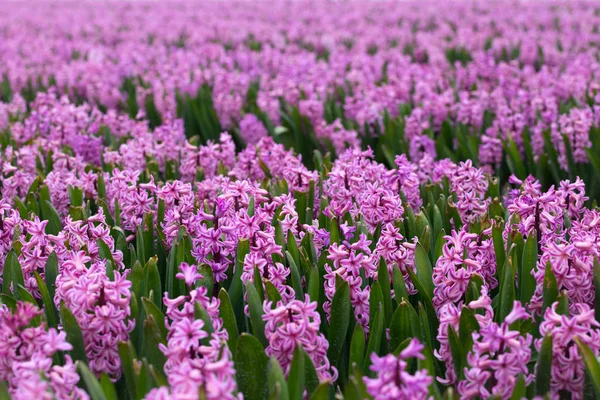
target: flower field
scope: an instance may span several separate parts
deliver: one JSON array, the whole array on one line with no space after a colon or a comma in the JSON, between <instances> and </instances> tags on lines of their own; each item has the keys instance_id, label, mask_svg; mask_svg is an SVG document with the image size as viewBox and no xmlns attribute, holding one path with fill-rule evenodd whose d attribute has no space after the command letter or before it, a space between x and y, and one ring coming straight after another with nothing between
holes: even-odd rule
<instances>
[{"instance_id":1,"label":"flower field","mask_svg":"<svg viewBox=\"0 0 600 400\"><path fill-rule=\"evenodd\" d=\"M5 2L0 9L0 399L184 400L483 399L600 399L600 50L600 3L589 1L562 2L382 1L177 2L73 2L69 1Z\"/></svg>"}]
</instances>

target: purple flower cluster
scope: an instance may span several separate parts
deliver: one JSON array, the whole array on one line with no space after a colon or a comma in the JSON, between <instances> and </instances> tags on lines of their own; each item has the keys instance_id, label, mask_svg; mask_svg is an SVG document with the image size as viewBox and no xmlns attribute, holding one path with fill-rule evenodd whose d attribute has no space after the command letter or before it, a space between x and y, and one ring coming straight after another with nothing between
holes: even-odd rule
<instances>
[{"instance_id":1,"label":"purple flower cluster","mask_svg":"<svg viewBox=\"0 0 600 400\"><path fill-rule=\"evenodd\" d=\"M14 399L50 398L67 399L89 399L87 393L77 386L80 378L70 357L65 355L65 365L53 365L53 358L58 352L71 350L72 346L67 342L65 332L59 332L53 328L46 329L43 324L36 325L33 321L41 315L42 311L32 304L24 302L18 302L13 310L9 309L5 304L0 307L0 358L0 379L9 383L9 391Z\"/></svg>"}]
</instances>

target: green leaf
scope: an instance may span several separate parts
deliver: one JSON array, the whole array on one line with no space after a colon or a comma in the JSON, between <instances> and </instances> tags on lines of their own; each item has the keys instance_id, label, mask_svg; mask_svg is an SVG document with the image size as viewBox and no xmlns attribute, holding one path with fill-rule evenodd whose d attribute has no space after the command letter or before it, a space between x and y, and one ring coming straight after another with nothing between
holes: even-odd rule
<instances>
[{"instance_id":1,"label":"green leaf","mask_svg":"<svg viewBox=\"0 0 600 400\"><path fill-rule=\"evenodd\" d=\"M208 337L207 337L202 340L204 345L209 346L210 344L210 340L211 336L214 331L214 329L211 318L206 309L200 302L196 301L194 304L194 318L197 320L201 320L205 323L203 329L208 333Z\"/></svg>"},{"instance_id":2,"label":"green leaf","mask_svg":"<svg viewBox=\"0 0 600 400\"><path fill-rule=\"evenodd\" d=\"M84 381L87 388L86 392L89 394L92 400L108 400L103 390L101 385L96 378L89 369L86 364L79 361L76 366L77 371Z\"/></svg>"},{"instance_id":3,"label":"green leaf","mask_svg":"<svg viewBox=\"0 0 600 400\"><path fill-rule=\"evenodd\" d=\"M145 293L148 297L159 309L162 305L162 300L161 296L162 290L162 285L156 257L153 257L149 259L144 268L145 289ZM210 292L208 295L210 296Z\"/></svg>"},{"instance_id":4,"label":"green leaf","mask_svg":"<svg viewBox=\"0 0 600 400\"><path fill-rule=\"evenodd\" d=\"M383 302L385 321L385 326L388 327L390 323L392 316L393 309L392 308L392 300L391 293L390 278L387 265L384 258L381 256L380 261L378 268L378 281L380 285L381 292L383 296Z\"/></svg>"},{"instance_id":5,"label":"green leaf","mask_svg":"<svg viewBox=\"0 0 600 400\"><path fill-rule=\"evenodd\" d=\"M370 330L368 343L367 346L367 350L365 359L363 363L363 371L367 371L371 363L371 355L375 353L379 354L379 350L381 346L381 343L384 331L384 319L382 307L380 306L376 312L374 318L371 323L372 325Z\"/></svg>"},{"instance_id":6,"label":"green leaf","mask_svg":"<svg viewBox=\"0 0 600 400\"><path fill-rule=\"evenodd\" d=\"M494 247L494 251L496 256L496 264L499 268L498 273L500 273L501 269L505 266L506 252L505 243L503 237L502 226L499 224L494 224L492 228L492 238Z\"/></svg>"},{"instance_id":7,"label":"green leaf","mask_svg":"<svg viewBox=\"0 0 600 400\"><path fill-rule=\"evenodd\" d=\"M559 294L558 289L556 278L551 265L548 261L545 270L543 285L543 300L542 315L544 315L546 309L550 306L556 301Z\"/></svg>"},{"instance_id":8,"label":"green leaf","mask_svg":"<svg viewBox=\"0 0 600 400\"><path fill-rule=\"evenodd\" d=\"M243 284L241 278L245 257L249 253L250 249L249 241L246 239L238 241L234 274L228 292L235 315L237 319L238 330L240 331L244 324L244 315Z\"/></svg>"},{"instance_id":9,"label":"green leaf","mask_svg":"<svg viewBox=\"0 0 600 400\"><path fill-rule=\"evenodd\" d=\"M58 275L58 259L56 253L53 251L49 256L46 262L45 269L45 282L48 289L49 295L51 299L55 299L55 282Z\"/></svg>"},{"instance_id":10,"label":"green leaf","mask_svg":"<svg viewBox=\"0 0 600 400\"><path fill-rule=\"evenodd\" d=\"M526 393L527 391L526 383L522 374L520 374L512 393L511 400L520 400L528 397Z\"/></svg>"},{"instance_id":11,"label":"green leaf","mask_svg":"<svg viewBox=\"0 0 600 400\"><path fill-rule=\"evenodd\" d=\"M275 286L269 281L264 281L265 289L267 296L268 301L269 301L273 302L275 306L278 302L282 300L281 295Z\"/></svg>"},{"instance_id":12,"label":"green leaf","mask_svg":"<svg viewBox=\"0 0 600 400\"><path fill-rule=\"evenodd\" d=\"M584 362L586 374L594 388L596 394L600 393L600 365L597 359L591 349L578 337L576 337L575 340L579 349L579 353Z\"/></svg>"},{"instance_id":13,"label":"green leaf","mask_svg":"<svg viewBox=\"0 0 600 400\"><path fill-rule=\"evenodd\" d=\"M118 343L118 350L121 362L121 366L123 371L125 383L130 400L136 399L137 389L137 377L134 371L134 367L135 351L131 342L132 341L122 342Z\"/></svg>"},{"instance_id":14,"label":"green leaf","mask_svg":"<svg viewBox=\"0 0 600 400\"><path fill-rule=\"evenodd\" d=\"M302 400L302 396L304 391L305 381L305 354L303 350L299 344L295 350L293 356L291 364L290 369L288 380L288 385L290 400Z\"/></svg>"},{"instance_id":15,"label":"green leaf","mask_svg":"<svg viewBox=\"0 0 600 400\"><path fill-rule=\"evenodd\" d=\"M537 264L538 256L538 245L536 235L529 235L525 243L523 254L520 265L521 267L518 274L519 284L519 300L524 304L529 303L534 293L536 286L536 282L534 277L532 274Z\"/></svg>"},{"instance_id":16,"label":"green leaf","mask_svg":"<svg viewBox=\"0 0 600 400\"><path fill-rule=\"evenodd\" d=\"M316 267L312 267L310 270L307 290L307 294L311 301L318 301L319 297L320 287L320 281L319 272Z\"/></svg>"},{"instance_id":17,"label":"green leaf","mask_svg":"<svg viewBox=\"0 0 600 400\"><path fill-rule=\"evenodd\" d=\"M262 318L263 312L263 303L258 294L255 287L251 282L247 282L246 287L248 304L249 308L251 327L252 325L252 331L255 337L262 343L264 347L268 346L268 342L265 336L265 323Z\"/></svg>"},{"instance_id":18,"label":"green leaf","mask_svg":"<svg viewBox=\"0 0 600 400\"><path fill-rule=\"evenodd\" d=\"M2 293L7 294L11 294L11 283L13 287L13 291L16 291L16 285L19 284L24 287L24 282L22 270L16 253L14 249L11 249L7 255L5 261L3 273L3 289Z\"/></svg>"},{"instance_id":19,"label":"green leaf","mask_svg":"<svg viewBox=\"0 0 600 400\"><path fill-rule=\"evenodd\" d=\"M331 384L327 382L324 382L319 384L310 396L309 400L329 400L330 396Z\"/></svg>"},{"instance_id":20,"label":"green leaf","mask_svg":"<svg viewBox=\"0 0 600 400\"><path fill-rule=\"evenodd\" d=\"M423 287L423 285L420 280L415 274L410 267L406 269L412 282L419 294L421 298L427 317L425 321L421 321L422 325L426 321L429 326L430 330L430 335L434 336L437 334L438 322L438 318L434 308L432 300Z\"/></svg>"},{"instance_id":21,"label":"green leaf","mask_svg":"<svg viewBox=\"0 0 600 400\"><path fill-rule=\"evenodd\" d=\"M143 324L143 333L144 333L142 345L140 353L141 357L145 357L150 364L158 371L163 371L166 360L165 356L158 348L160 344L167 345L166 336L163 336L158 324L153 315L148 315ZM140 397L140 388L138 385L138 397Z\"/></svg>"},{"instance_id":22,"label":"green leaf","mask_svg":"<svg viewBox=\"0 0 600 400\"><path fill-rule=\"evenodd\" d=\"M228 346L233 353L237 347L237 340L239 335L236 321L234 312L227 291L222 287L219 293L219 299L220 303L219 308L219 316L223 322L223 326L228 334Z\"/></svg>"},{"instance_id":23,"label":"green leaf","mask_svg":"<svg viewBox=\"0 0 600 400\"><path fill-rule=\"evenodd\" d=\"M403 298L407 299L409 298L404 279L402 272L398 266L394 264L392 271L392 280L394 292L394 297L398 305Z\"/></svg>"},{"instance_id":24,"label":"green leaf","mask_svg":"<svg viewBox=\"0 0 600 400\"><path fill-rule=\"evenodd\" d=\"M265 353L263 346L254 336L242 332L237 342L237 346L235 354L235 365L238 388L246 400L259 400L266 399L268 394L267 373L269 360Z\"/></svg>"},{"instance_id":25,"label":"green leaf","mask_svg":"<svg viewBox=\"0 0 600 400\"><path fill-rule=\"evenodd\" d=\"M355 364L358 366L362 366L364 361L365 351L365 339L364 328L360 325L356 323L352 337L350 347L350 356L349 365L351 366Z\"/></svg>"},{"instance_id":26,"label":"green leaf","mask_svg":"<svg viewBox=\"0 0 600 400\"><path fill-rule=\"evenodd\" d=\"M113 383L109 377L106 373L102 373L99 381L103 392L107 399L116 399L119 397L118 396L117 392Z\"/></svg>"},{"instance_id":27,"label":"green leaf","mask_svg":"<svg viewBox=\"0 0 600 400\"><path fill-rule=\"evenodd\" d=\"M304 359L305 371L304 369L305 377L304 379L305 383L305 388L308 393L314 392L319 383L319 378L314 364L312 360L306 351L307 350L301 349L304 355Z\"/></svg>"},{"instance_id":28,"label":"green leaf","mask_svg":"<svg viewBox=\"0 0 600 400\"><path fill-rule=\"evenodd\" d=\"M339 243L341 239L341 236L339 230L339 224L337 218L333 218L332 220L331 218L331 224L329 232L330 232L330 242L331 244L335 243Z\"/></svg>"},{"instance_id":29,"label":"green leaf","mask_svg":"<svg viewBox=\"0 0 600 400\"><path fill-rule=\"evenodd\" d=\"M289 251L284 252L290 268L290 275L293 289L294 289L297 300L304 301L304 294L302 286L300 274L295 261Z\"/></svg>"},{"instance_id":30,"label":"green leaf","mask_svg":"<svg viewBox=\"0 0 600 400\"><path fill-rule=\"evenodd\" d=\"M544 337L539 353L538 360L536 364L535 395L543 396L550 392L551 386L551 375L553 351L553 339L550 333Z\"/></svg>"},{"instance_id":31,"label":"green leaf","mask_svg":"<svg viewBox=\"0 0 600 400\"><path fill-rule=\"evenodd\" d=\"M56 328L57 326L57 322L56 308L49 294L48 289L41 276L37 271L33 271L40 294L44 305L44 309L49 326Z\"/></svg>"},{"instance_id":32,"label":"green leaf","mask_svg":"<svg viewBox=\"0 0 600 400\"><path fill-rule=\"evenodd\" d=\"M451 351L454 368L459 381L463 379L464 375L464 369L466 358L466 353L462 345L456 332L450 324L448 327L448 343Z\"/></svg>"},{"instance_id":33,"label":"green leaf","mask_svg":"<svg viewBox=\"0 0 600 400\"><path fill-rule=\"evenodd\" d=\"M48 220L48 223L45 228L45 233L52 235L58 235L62 229L61 219L58 213L50 201L46 200L41 203L41 208L43 219Z\"/></svg>"},{"instance_id":34,"label":"green leaf","mask_svg":"<svg viewBox=\"0 0 600 400\"><path fill-rule=\"evenodd\" d=\"M288 400L289 396L288 385L283 371L279 363L275 357L272 357L269 361L268 378L269 398L275 400Z\"/></svg>"},{"instance_id":35,"label":"green leaf","mask_svg":"<svg viewBox=\"0 0 600 400\"><path fill-rule=\"evenodd\" d=\"M420 243L417 243L415 249L415 266L417 275L422 284L422 286L425 291L430 298L433 298L433 294L434 286L432 278L433 274L431 262L428 255L426 250L422 247Z\"/></svg>"},{"instance_id":36,"label":"green leaf","mask_svg":"<svg viewBox=\"0 0 600 400\"><path fill-rule=\"evenodd\" d=\"M350 290L347 282L344 281L337 289L332 301L331 307L330 328L328 334L329 347L328 354L328 358L333 365L336 365L341 354L342 349L346 340L351 314L351 307Z\"/></svg>"},{"instance_id":37,"label":"green leaf","mask_svg":"<svg viewBox=\"0 0 600 400\"><path fill-rule=\"evenodd\" d=\"M75 317L69 308L63 303L61 303L60 310L61 322L63 329L66 333L66 341L71 344L73 348L69 353L74 361L82 361L87 363L87 358L85 348L85 344L80 327Z\"/></svg>"},{"instance_id":38,"label":"green leaf","mask_svg":"<svg viewBox=\"0 0 600 400\"><path fill-rule=\"evenodd\" d=\"M477 320L473 311L465 306L463 306L460 317L459 322L459 339L466 353L470 352L473 344L472 333L480 330L480 326Z\"/></svg>"},{"instance_id":39,"label":"green leaf","mask_svg":"<svg viewBox=\"0 0 600 400\"><path fill-rule=\"evenodd\" d=\"M512 260L508 259L503 269L504 276L500 284L499 303L496 313L497 321L499 322L503 321L512 310L514 306L514 301L516 296L515 283L516 266Z\"/></svg>"},{"instance_id":40,"label":"green leaf","mask_svg":"<svg viewBox=\"0 0 600 400\"><path fill-rule=\"evenodd\" d=\"M206 287L208 296L212 296L214 288L214 276L212 268L207 264L200 264L199 271L203 278L197 281L197 287Z\"/></svg>"},{"instance_id":41,"label":"green leaf","mask_svg":"<svg viewBox=\"0 0 600 400\"><path fill-rule=\"evenodd\" d=\"M400 343L409 338L418 336L419 329L418 322L418 316L416 311L412 305L404 298L401 301L392 318L390 326L390 348L394 349L400 345Z\"/></svg>"},{"instance_id":42,"label":"green leaf","mask_svg":"<svg viewBox=\"0 0 600 400\"><path fill-rule=\"evenodd\" d=\"M148 298L142 296L142 303L146 316L152 316L154 319L158 328L162 338L166 339L168 332L168 330L165 325L165 316L155 303Z\"/></svg>"}]
</instances>

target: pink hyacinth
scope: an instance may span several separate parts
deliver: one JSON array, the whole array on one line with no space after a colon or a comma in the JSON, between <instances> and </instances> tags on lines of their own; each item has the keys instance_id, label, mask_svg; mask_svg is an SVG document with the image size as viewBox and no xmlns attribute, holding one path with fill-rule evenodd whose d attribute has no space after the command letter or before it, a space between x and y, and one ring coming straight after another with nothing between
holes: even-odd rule
<instances>
[{"instance_id":1,"label":"pink hyacinth","mask_svg":"<svg viewBox=\"0 0 600 400\"><path fill-rule=\"evenodd\" d=\"M426 369L417 370L413 375L407 370L409 361L414 358L424 360L425 358L422 353L424 346L416 339L412 339L406 348L397 356L390 354L380 357L374 353L370 356L372 361L370 369L376 373L376 378L363 377L368 393L376 400L382 400L386 399L399 400L424 399L428 397L429 385L433 384L433 378L429 376Z\"/></svg>"},{"instance_id":2,"label":"pink hyacinth","mask_svg":"<svg viewBox=\"0 0 600 400\"><path fill-rule=\"evenodd\" d=\"M327 351L329 344L319 329L321 321L319 314L316 310L318 302L312 301L306 296L305 301L293 300L286 304L279 302L274 306L272 302L265 301L263 318L266 322L265 327L265 334L269 344L266 349L267 355L276 357L284 371L288 374L295 349L299 344L306 351L315 366L320 380L336 381L337 377L337 370L331 366L327 356Z\"/></svg>"},{"instance_id":3,"label":"pink hyacinth","mask_svg":"<svg viewBox=\"0 0 600 400\"><path fill-rule=\"evenodd\" d=\"M583 393L585 368L575 340L576 337L590 348L596 357L600 354L600 323L594 319L594 311L586 304L573 304L571 315L562 315L557 312L558 303L556 302L547 308L540 326L540 332L541 338L535 341L535 346L539 351L543 338L549 334L553 337L553 353L551 379L551 392L553 400L560 398L563 391L569 392L574 400L583 399Z\"/></svg>"}]
</instances>

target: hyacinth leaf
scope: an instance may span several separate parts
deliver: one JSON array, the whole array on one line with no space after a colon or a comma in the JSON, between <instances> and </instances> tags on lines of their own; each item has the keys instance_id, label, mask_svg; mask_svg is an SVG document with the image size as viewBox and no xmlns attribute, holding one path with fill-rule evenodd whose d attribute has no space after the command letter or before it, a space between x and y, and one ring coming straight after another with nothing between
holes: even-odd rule
<instances>
[{"instance_id":1,"label":"hyacinth leaf","mask_svg":"<svg viewBox=\"0 0 600 400\"><path fill-rule=\"evenodd\" d=\"M282 300L281 295L277 289L273 284L272 282L268 281L263 281L265 288L265 293L268 301L273 302L273 307L274 307Z\"/></svg>"},{"instance_id":2,"label":"hyacinth leaf","mask_svg":"<svg viewBox=\"0 0 600 400\"><path fill-rule=\"evenodd\" d=\"M339 243L341 239L341 235L339 230L339 226L338 219L336 218L332 218L334 219L331 219L329 230L330 234L330 242L331 244L335 243Z\"/></svg>"},{"instance_id":3,"label":"hyacinth leaf","mask_svg":"<svg viewBox=\"0 0 600 400\"><path fill-rule=\"evenodd\" d=\"M503 270L503 278L500 284L499 301L496 313L496 321L499 322L503 321L513 308L516 295L515 283L516 271L516 263L509 259L508 258Z\"/></svg>"},{"instance_id":4,"label":"hyacinth leaf","mask_svg":"<svg viewBox=\"0 0 600 400\"><path fill-rule=\"evenodd\" d=\"M379 281L374 281L371 286L371 290L369 298L369 321L374 322L374 317L380 306L383 307L383 297Z\"/></svg>"},{"instance_id":5,"label":"hyacinth leaf","mask_svg":"<svg viewBox=\"0 0 600 400\"><path fill-rule=\"evenodd\" d=\"M451 325L448 328L448 341L452 356L452 360L454 365L454 370L460 381L464 376L464 372L463 368L465 364L466 358L466 352L461 343L457 333Z\"/></svg>"},{"instance_id":6,"label":"hyacinth leaf","mask_svg":"<svg viewBox=\"0 0 600 400\"><path fill-rule=\"evenodd\" d=\"M433 298L433 294L434 286L432 278L433 274L432 266L427 252L420 243L417 243L415 249L415 266L417 275L421 283L423 288L426 292L429 298Z\"/></svg>"},{"instance_id":7,"label":"hyacinth leaf","mask_svg":"<svg viewBox=\"0 0 600 400\"><path fill-rule=\"evenodd\" d=\"M288 387L290 400L302 400L305 384L305 353L299 344L295 350L292 359L288 379Z\"/></svg>"},{"instance_id":8,"label":"hyacinth leaf","mask_svg":"<svg viewBox=\"0 0 600 400\"><path fill-rule=\"evenodd\" d=\"M379 306L371 322L369 337L367 344L367 356L364 361L362 370L366 372L371 364L371 355L375 353L379 354L382 340L384 333L384 317L382 307L380 303Z\"/></svg>"},{"instance_id":9,"label":"hyacinth leaf","mask_svg":"<svg viewBox=\"0 0 600 400\"><path fill-rule=\"evenodd\" d=\"M268 342L265 336L265 324L262 318L263 312L263 304L253 283L249 282L246 285L247 298L250 316L250 321L254 337L259 340L263 347L267 347Z\"/></svg>"},{"instance_id":10,"label":"hyacinth leaf","mask_svg":"<svg viewBox=\"0 0 600 400\"><path fill-rule=\"evenodd\" d=\"M596 393L600 393L600 364L592 351L587 344L586 344L578 337L576 337L575 340L579 349L579 353L584 362L586 374L595 389Z\"/></svg>"},{"instance_id":11,"label":"hyacinth leaf","mask_svg":"<svg viewBox=\"0 0 600 400\"><path fill-rule=\"evenodd\" d=\"M360 367L363 365L365 354L365 337L364 328L358 324L356 324L352 337L350 345L349 364L350 368L351 366L356 365Z\"/></svg>"},{"instance_id":12,"label":"hyacinth leaf","mask_svg":"<svg viewBox=\"0 0 600 400\"><path fill-rule=\"evenodd\" d=\"M161 296L162 290L162 285L156 257L153 257L149 259L144 268L144 272L145 288L144 293L157 307L162 308L162 300ZM208 291L209 295L212 293Z\"/></svg>"},{"instance_id":13,"label":"hyacinth leaf","mask_svg":"<svg viewBox=\"0 0 600 400\"><path fill-rule=\"evenodd\" d=\"M57 327L57 321L56 308L51 298L47 287L39 273L34 270L34 274L39 291L43 302L48 325L55 328Z\"/></svg>"},{"instance_id":14,"label":"hyacinth leaf","mask_svg":"<svg viewBox=\"0 0 600 400\"><path fill-rule=\"evenodd\" d=\"M309 272L307 292L308 297L313 301L318 301L319 297L320 289L320 278L318 269L316 267L312 267Z\"/></svg>"},{"instance_id":15,"label":"hyacinth leaf","mask_svg":"<svg viewBox=\"0 0 600 400\"><path fill-rule=\"evenodd\" d=\"M223 322L223 328L227 331L228 335L228 347L233 353L237 347L237 340L239 335L237 325L236 319L231 303L229 296L227 292L223 287L220 291L218 296L220 301L219 308L219 315Z\"/></svg>"},{"instance_id":16,"label":"hyacinth leaf","mask_svg":"<svg viewBox=\"0 0 600 400\"><path fill-rule=\"evenodd\" d=\"M203 339L202 338L202 343L207 346L211 345L210 344L210 340L212 333L213 335L214 329L213 324L211 318L206 309L200 302L196 301L194 304L194 318L197 320L202 320L204 323L203 329L209 336Z\"/></svg>"},{"instance_id":17,"label":"hyacinth leaf","mask_svg":"<svg viewBox=\"0 0 600 400\"><path fill-rule=\"evenodd\" d=\"M142 400L148 392L154 388L155 386L150 370L147 359L143 359L141 365L138 377L138 381L136 399L138 400ZM203 390L203 388L200 389Z\"/></svg>"},{"instance_id":18,"label":"hyacinth leaf","mask_svg":"<svg viewBox=\"0 0 600 400\"><path fill-rule=\"evenodd\" d=\"M478 300L481 295L481 289L484 285L483 278L477 274L473 274L470 280L466 290L465 299L465 304L469 304L472 301Z\"/></svg>"},{"instance_id":19,"label":"hyacinth leaf","mask_svg":"<svg viewBox=\"0 0 600 400\"><path fill-rule=\"evenodd\" d=\"M85 349L85 344L80 327L75 317L69 308L63 303L61 303L60 310L61 324L66 334L66 341L72 345L73 349L69 352L73 361L81 361L87 364L87 357Z\"/></svg>"},{"instance_id":20,"label":"hyacinth leaf","mask_svg":"<svg viewBox=\"0 0 600 400\"><path fill-rule=\"evenodd\" d=\"M243 393L244 399L253 400L259 400L266 399L268 395L267 377L269 366L269 360L265 353L263 345L253 336L243 332L238 339L234 358L235 362L236 374L239 392Z\"/></svg>"},{"instance_id":21,"label":"hyacinth leaf","mask_svg":"<svg viewBox=\"0 0 600 400\"><path fill-rule=\"evenodd\" d=\"M255 265L254 267L253 282L256 290L260 299L263 300L266 298L265 293L263 282L259 268ZM268 266L265 266L265 269L268 270Z\"/></svg>"},{"instance_id":22,"label":"hyacinth leaf","mask_svg":"<svg viewBox=\"0 0 600 400\"><path fill-rule=\"evenodd\" d=\"M18 300L14 297L8 294L0 294L0 304L3 304L7 306L10 310L14 311L16 307L17 303Z\"/></svg>"},{"instance_id":23,"label":"hyacinth leaf","mask_svg":"<svg viewBox=\"0 0 600 400\"><path fill-rule=\"evenodd\" d=\"M111 261L114 265L115 261L109 248L107 244L101 239L97 239L96 243L98 247L98 251L101 259Z\"/></svg>"},{"instance_id":24,"label":"hyacinth leaf","mask_svg":"<svg viewBox=\"0 0 600 400\"><path fill-rule=\"evenodd\" d=\"M551 377L553 350L553 339L551 334L547 334L544 338L542 342L535 370L536 375L535 386L535 395L543 396L550 392L551 384Z\"/></svg>"},{"instance_id":25,"label":"hyacinth leaf","mask_svg":"<svg viewBox=\"0 0 600 400\"><path fill-rule=\"evenodd\" d=\"M110 400L111 399L115 399L119 398L115 386L109 377L106 373L102 373L99 380L100 386L106 398Z\"/></svg>"},{"instance_id":26,"label":"hyacinth leaf","mask_svg":"<svg viewBox=\"0 0 600 400\"><path fill-rule=\"evenodd\" d=\"M512 173L518 177L519 179L523 179L527 176L527 172L519 151L516 144L512 138L509 138L505 143L505 150L509 157L506 160L509 167Z\"/></svg>"},{"instance_id":27,"label":"hyacinth leaf","mask_svg":"<svg viewBox=\"0 0 600 400\"><path fill-rule=\"evenodd\" d=\"M278 400L288 400L289 398L288 385L283 371L279 363L276 358L272 357L269 361L267 381L268 381L268 385L269 399Z\"/></svg>"},{"instance_id":28,"label":"hyacinth leaf","mask_svg":"<svg viewBox=\"0 0 600 400\"><path fill-rule=\"evenodd\" d=\"M526 395L527 391L526 383L524 378L522 374L520 374L518 378L514 388L510 399L513 400L520 400L527 397Z\"/></svg>"},{"instance_id":29,"label":"hyacinth leaf","mask_svg":"<svg viewBox=\"0 0 600 400\"><path fill-rule=\"evenodd\" d=\"M330 399L331 389L331 385L327 382L322 382L324 383L320 383L312 393L309 398L309 400L328 400Z\"/></svg>"},{"instance_id":30,"label":"hyacinth leaf","mask_svg":"<svg viewBox=\"0 0 600 400\"><path fill-rule=\"evenodd\" d=\"M536 286L536 282L534 277L532 274L537 264L538 258L538 245L536 235L529 235L525 243L520 265L520 269L518 273L519 285L519 300L524 304L530 301L534 293Z\"/></svg>"},{"instance_id":31,"label":"hyacinth leaf","mask_svg":"<svg viewBox=\"0 0 600 400\"><path fill-rule=\"evenodd\" d=\"M129 399L132 400L136 399L137 389L137 376L135 373L134 361L136 357L135 355L135 351L131 342L130 341L126 342L120 342L118 345L118 350L124 377L125 383L127 390Z\"/></svg>"},{"instance_id":32,"label":"hyacinth leaf","mask_svg":"<svg viewBox=\"0 0 600 400\"><path fill-rule=\"evenodd\" d=\"M419 332L419 325L417 312L411 304L407 300L403 298L400 303L393 316L390 326L390 347L393 349L397 348L404 340L413 337L418 336Z\"/></svg>"},{"instance_id":33,"label":"hyacinth leaf","mask_svg":"<svg viewBox=\"0 0 600 400\"><path fill-rule=\"evenodd\" d=\"M198 268L199 272L202 276L202 278L196 281L196 287L205 287L209 296L213 294L214 286L214 276L212 268L207 264L201 264Z\"/></svg>"},{"instance_id":34,"label":"hyacinth leaf","mask_svg":"<svg viewBox=\"0 0 600 400\"><path fill-rule=\"evenodd\" d=\"M399 304L402 298L408 299L408 294L405 283L404 278L400 269L397 265L394 265L392 271L392 282L393 286L394 294L397 304Z\"/></svg>"},{"instance_id":35,"label":"hyacinth leaf","mask_svg":"<svg viewBox=\"0 0 600 400\"><path fill-rule=\"evenodd\" d=\"M557 299L557 306L556 310L557 314L562 315L568 316L569 314L569 299L568 294L566 290L562 290Z\"/></svg>"},{"instance_id":36,"label":"hyacinth leaf","mask_svg":"<svg viewBox=\"0 0 600 400\"><path fill-rule=\"evenodd\" d=\"M352 376L349 379L348 383L345 388L344 393L344 397L343 395L344 400L363 400L369 397L361 395L360 385L359 381L356 377Z\"/></svg>"},{"instance_id":37,"label":"hyacinth leaf","mask_svg":"<svg viewBox=\"0 0 600 400\"><path fill-rule=\"evenodd\" d=\"M15 297L19 300L38 306L38 304L36 300L30 292L23 286L17 283L14 292ZM33 319L36 326L39 325L40 317L39 319L39 316Z\"/></svg>"},{"instance_id":38,"label":"hyacinth leaf","mask_svg":"<svg viewBox=\"0 0 600 400\"><path fill-rule=\"evenodd\" d=\"M422 324L426 322L429 326L432 332L437 332L438 320L437 315L433 306L432 298L427 293L423 285L417 275L413 272L411 268L407 268L408 273L411 281L420 295L423 306L426 312L427 317L425 321L421 321Z\"/></svg>"},{"instance_id":39,"label":"hyacinth leaf","mask_svg":"<svg viewBox=\"0 0 600 400\"><path fill-rule=\"evenodd\" d=\"M158 307L155 303L148 298L142 296L142 305L144 309L145 315L153 317L162 338L166 339L168 331L165 325L165 317L162 311Z\"/></svg>"},{"instance_id":40,"label":"hyacinth leaf","mask_svg":"<svg viewBox=\"0 0 600 400\"><path fill-rule=\"evenodd\" d=\"M331 308L330 326L328 336L329 346L328 353L328 357L332 365L336 365L340 357L347 335L351 314L351 308L350 289L348 283L344 281L341 285L338 286L332 301Z\"/></svg>"},{"instance_id":41,"label":"hyacinth leaf","mask_svg":"<svg viewBox=\"0 0 600 400\"><path fill-rule=\"evenodd\" d=\"M295 238L292 231L288 231L287 235L286 250L286 257L287 259L287 254L288 252L296 266L300 265L300 252ZM289 258L288 261L289 263Z\"/></svg>"},{"instance_id":42,"label":"hyacinth leaf","mask_svg":"<svg viewBox=\"0 0 600 400\"><path fill-rule=\"evenodd\" d=\"M296 263L289 251L286 251L285 255L288 262L288 265L290 269L290 274L292 286L295 292L296 299L300 300L304 300L304 293L302 285L300 273Z\"/></svg>"},{"instance_id":43,"label":"hyacinth leaf","mask_svg":"<svg viewBox=\"0 0 600 400\"><path fill-rule=\"evenodd\" d=\"M319 379L316 368L312 360L307 352L302 347L302 351L304 355L305 377L305 387L307 392L310 393L316 389L319 384Z\"/></svg>"},{"instance_id":44,"label":"hyacinth leaf","mask_svg":"<svg viewBox=\"0 0 600 400\"><path fill-rule=\"evenodd\" d=\"M459 340L462 346L466 353L467 353L471 350L473 343L472 333L480 330L480 326L477 320L473 311L465 306L463 306L460 317L459 322Z\"/></svg>"},{"instance_id":45,"label":"hyacinth leaf","mask_svg":"<svg viewBox=\"0 0 600 400\"><path fill-rule=\"evenodd\" d=\"M390 278L387 265L384 258L381 256L380 260L377 273L378 280L383 298L383 302L385 321L385 326L389 327L393 312L392 305Z\"/></svg>"},{"instance_id":46,"label":"hyacinth leaf","mask_svg":"<svg viewBox=\"0 0 600 400\"><path fill-rule=\"evenodd\" d=\"M46 225L45 232L51 235L58 235L62 229L62 225L60 217L54 206L49 202L51 201L46 200L41 203L41 209L42 215L44 220L48 220L48 224Z\"/></svg>"},{"instance_id":47,"label":"hyacinth leaf","mask_svg":"<svg viewBox=\"0 0 600 400\"><path fill-rule=\"evenodd\" d=\"M11 249L6 257L4 266L3 275L3 289L2 293L7 294L11 294L11 285L15 291L17 283L24 287L24 280L22 270L16 253L14 249Z\"/></svg>"},{"instance_id":48,"label":"hyacinth leaf","mask_svg":"<svg viewBox=\"0 0 600 400\"><path fill-rule=\"evenodd\" d=\"M245 257L249 253L250 249L249 241L246 238L238 242L236 255L235 270L228 292L235 315L237 319L238 328L241 332L241 328L244 324L243 319L243 310L244 306L243 295L243 284L241 278Z\"/></svg>"},{"instance_id":49,"label":"hyacinth leaf","mask_svg":"<svg viewBox=\"0 0 600 400\"><path fill-rule=\"evenodd\" d=\"M545 271L543 285L543 300L542 315L544 315L546 309L552 305L556 301L559 294L558 287L555 275L552 268L551 264L548 262L546 266Z\"/></svg>"},{"instance_id":50,"label":"hyacinth leaf","mask_svg":"<svg viewBox=\"0 0 600 400\"><path fill-rule=\"evenodd\" d=\"M101 385L96 378L89 369L85 363L78 361L76 367L77 371L82 377L85 384L87 388L87 392L92 400L108 400L104 391Z\"/></svg>"},{"instance_id":51,"label":"hyacinth leaf","mask_svg":"<svg viewBox=\"0 0 600 400\"><path fill-rule=\"evenodd\" d=\"M494 251L496 256L496 264L498 267L502 267L505 265L506 257L506 249L504 240L502 234L502 227L498 224L494 224L492 228L492 238L494 247ZM498 273L499 275L501 272L501 268L499 268Z\"/></svg>"}]
</instances>

